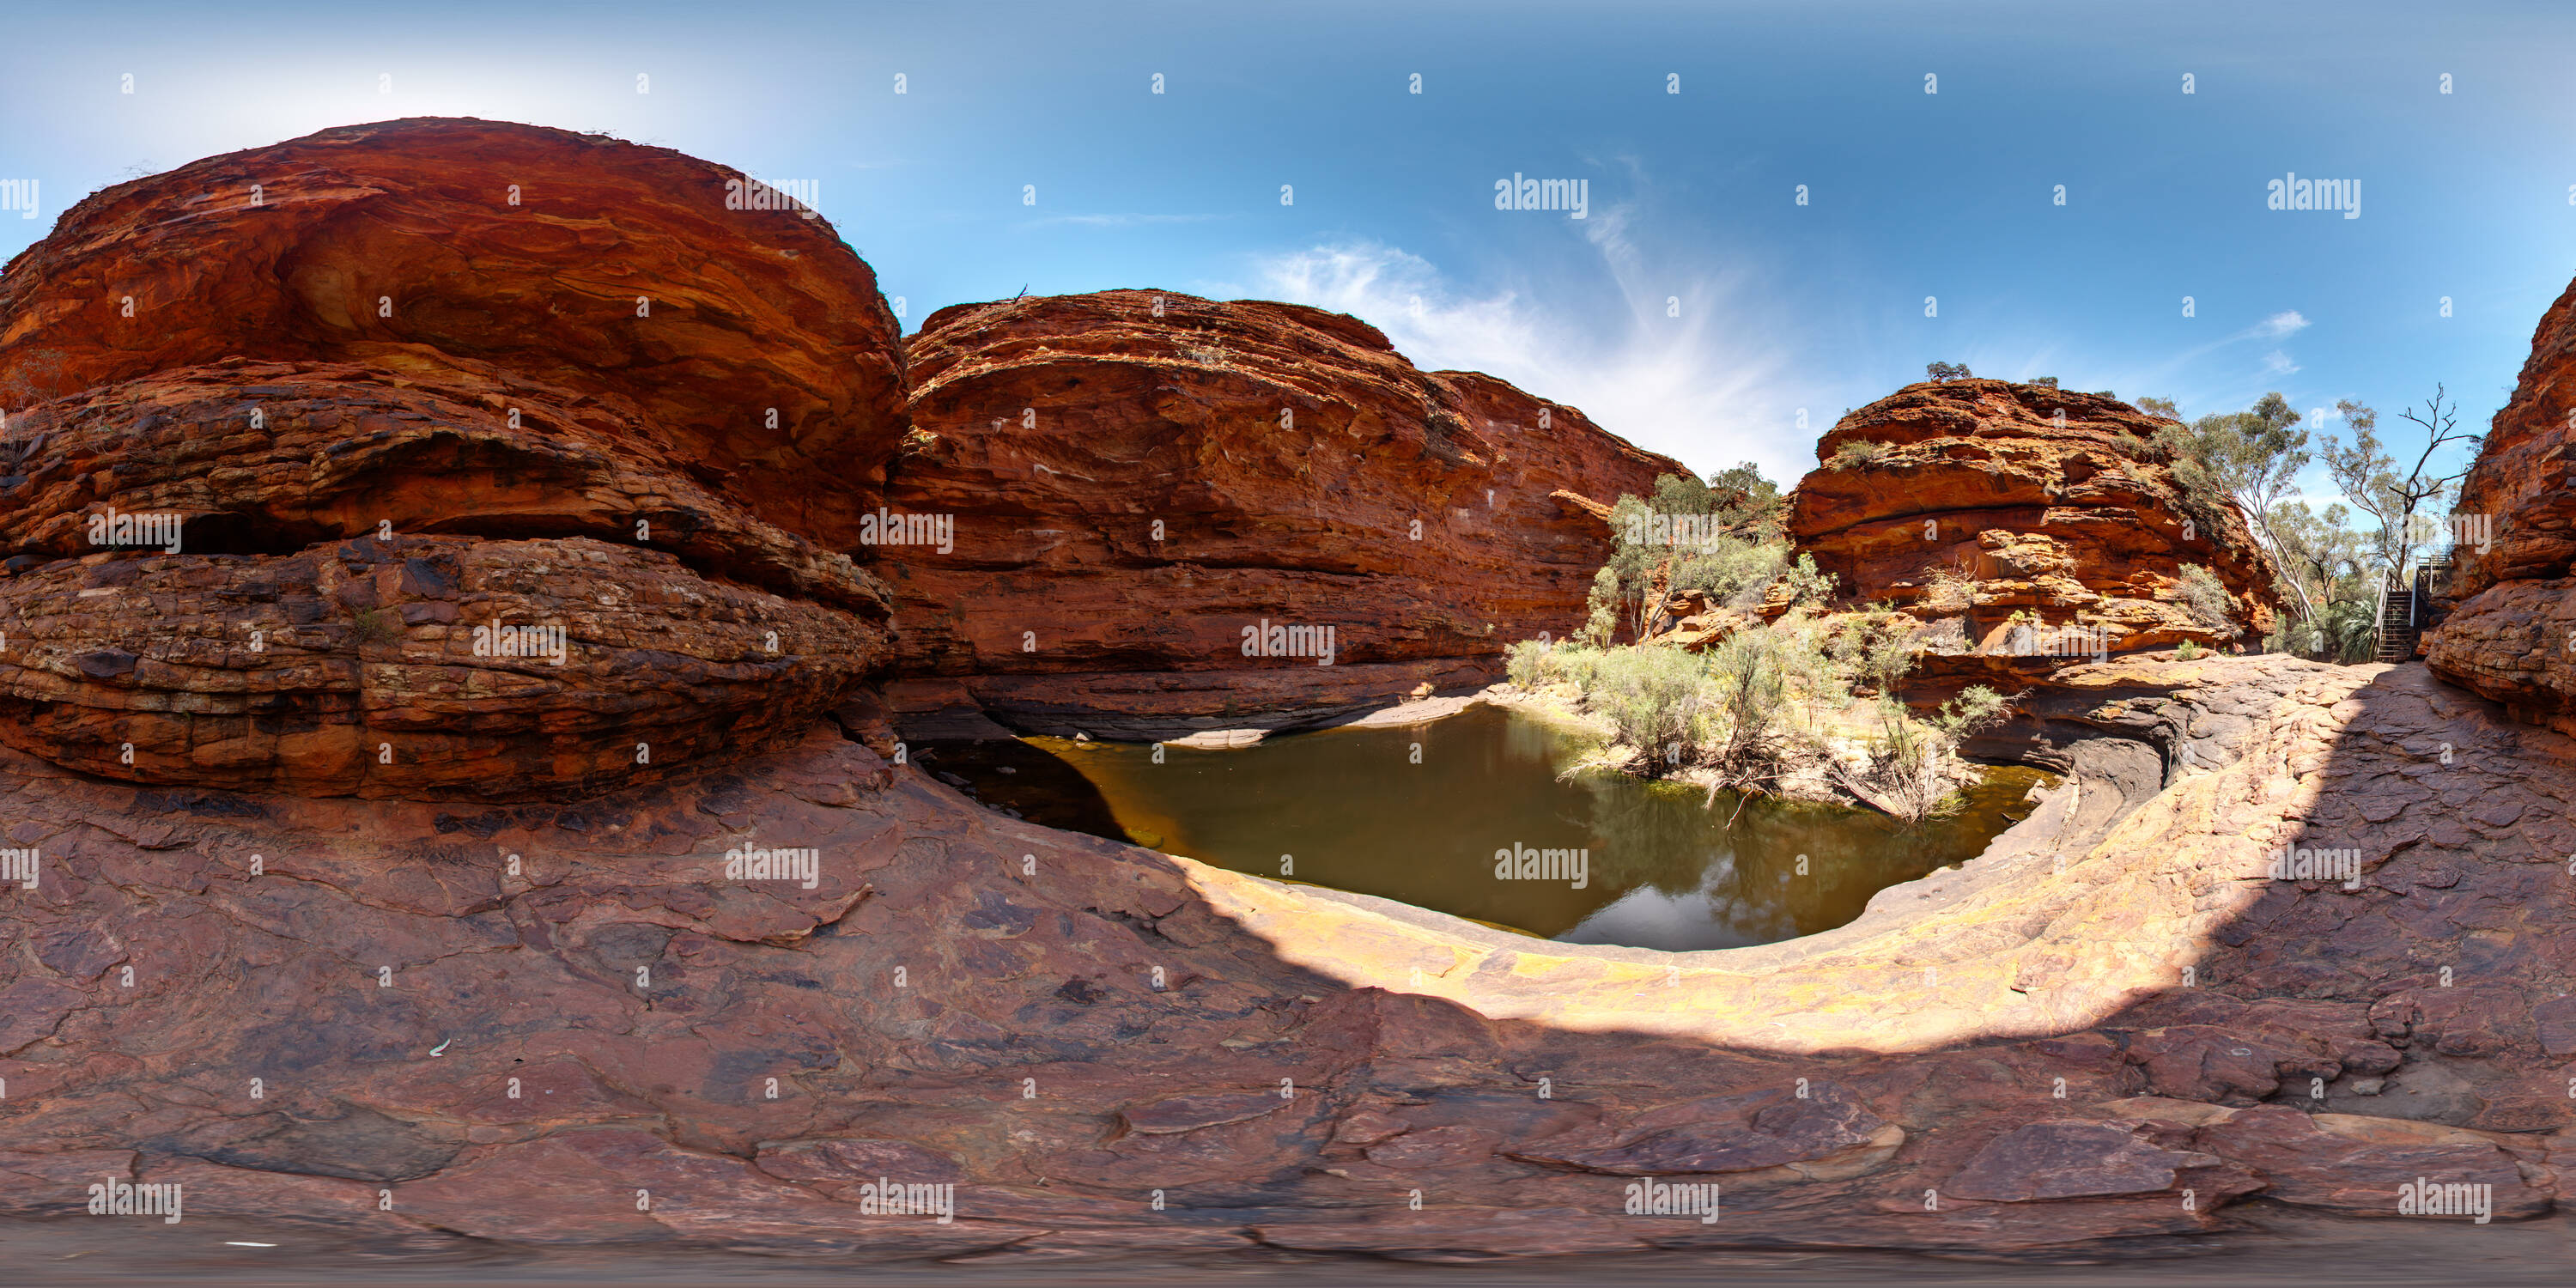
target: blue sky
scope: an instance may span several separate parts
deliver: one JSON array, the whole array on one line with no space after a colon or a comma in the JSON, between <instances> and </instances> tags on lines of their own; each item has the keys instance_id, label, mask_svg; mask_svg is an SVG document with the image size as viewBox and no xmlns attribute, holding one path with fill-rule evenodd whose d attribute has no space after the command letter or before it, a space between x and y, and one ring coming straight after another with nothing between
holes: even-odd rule
<instances>
[{"instance_id":1,"label":"blue sky","mask_svg":"<svg viewBox=\"0 0 2576 1288\"><path fill-rule=\"evenodd\" d=\"M1377 323L1421 366L1480 368L1584 409L1613 431L1707 471L1747 458L1793 480L1834 418L1952 359L1994 375L2177 398L2188 414L2237 409L2275 388L2304 410L2354 396L2394 414L2444 381L2477 427L2507 398L2540 314L2576 273L2576 120L2563 103L2576 5L2207 3L1344 4L492 5L463 0L406 12L335 5L19 6L0 18L0 177L40 180L40 218L0 213L0 256L36 240L77 196L122 178L339 124L410 115L474 115L604 131L705 156L774 180L817 180L823 209L917 322L949 302L1139 286L1325 304ZM2288 173L2360 182L2361 216L2266 210L2265 182ZM1587 180L1588 216L1494 209L1494 181L1513 174Z\"/></svg>"}]
</instances>

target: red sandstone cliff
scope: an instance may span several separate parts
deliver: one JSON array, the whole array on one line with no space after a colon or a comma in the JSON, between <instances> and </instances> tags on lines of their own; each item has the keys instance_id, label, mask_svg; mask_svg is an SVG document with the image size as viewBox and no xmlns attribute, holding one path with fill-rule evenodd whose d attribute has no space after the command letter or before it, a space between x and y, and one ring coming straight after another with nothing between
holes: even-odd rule
<instances>
[{"instance_id":1,"label":"red sandstone cliff","mask_svg":"<svg viewBox=\"0 0 2576 1288\"><path fill-rule=\"evenodd\" d=\"M2257 549L2232 503L2197 511L2147 444L2164 421L2106 397L1991 379L1914 384L1845 416L1816 446L1820 464L1796 488L1789 521L1790 538L1851 596L1887 601L1934 624L1934 648L1989 651L2010 648L2016 609L2039 631L2097 632L2112 652L2172 645L2182 640L2255 642L2273 627L2276 602ZM2231 625L2196 615L2180 600L2180 568L2191 563L2209 568L2232 598Z\"/></svg>"},{"instance_id":2,"label":"red sandstone cliff","mask_svg":"<svg viewBox=\"0 0 2576 1288\"><path fill-rule=\"evenodd\" d=\"M890 509L955 516L954 549L879 546L875 566L895 591L904 674L959 677L986 706L1025 725L1163 734L1202 726L1273 724L1397 696L1425 679L1444 684L1488 678L1508 641L1579 626L1592 574L1609 556L1609 531L1595 506L1686 468L1601 431L1578 413L1477 373L1419 372L1366 323L1307 307L1263 302L1217 303L1167 292L1118 291L942 309L910 343L913 436L888 470ZM1336 658L1245 656L1243 630L1265 623L1331 627Z\"/></svg>"},{"instance_id":3,"label":"red sandstone cliff","mask_svg":"<svg viewBox=\"0 0 2576 1288\"><path fill-rule=\"evenodd\" d=\"M2488 550L2458 546L2448 593L2454 603L2445 621L2426 635L2426 659L2435 671L2506 706L2516 718L2576 734L2576 511L2576 465L2567 455L2576 416L2576 283L2542 317L2512 399L2494 417L2480 454L2463 482L2454 513L2488 517L2493 538Z\"/></svg>"},{"instance_id":4,"label":"red sandstone cliff","mask_svg":"<svg viewBox=\"0 0 2576 1288\"><path fill-rule=\"evenodd\" d=\"M734 172L672 152L548 129L468 120L414 120L342 129L203 161L92 195L0 276L0 400L12 411L0 474L0 739L67 766L140 781L332 794L529 798L617 786L797 736L885 656L887 597L845 553L903 427L900 341L867 267L822 223L795 212L727 209ZM131 544L105 524L121 514L176 525ZM562 633L562 655L527 655L521 627Z\"/></svg>"}]
</instances>

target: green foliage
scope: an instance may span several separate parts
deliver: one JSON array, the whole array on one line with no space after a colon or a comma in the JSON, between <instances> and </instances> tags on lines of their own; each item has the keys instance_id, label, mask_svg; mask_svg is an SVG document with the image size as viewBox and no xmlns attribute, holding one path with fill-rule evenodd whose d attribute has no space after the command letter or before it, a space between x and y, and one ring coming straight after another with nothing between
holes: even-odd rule
<instances>
[{"instance_id":1,"label":"green foliage","mask_svg":"<svg viewBox=\"0 0 2576 1288\"><path fill-rule=\"evenodd\" d=\"M1623 612L1640 635L1659 605L1648 601L1659 580L1665 595L1698 589L1714 602L1741 607L1759 603L1770 585L1793 572L1779 531L1784 509L1781 491L1750 462L1713 474L1707 483L1689 476L1659 475L1646 498L1624 494L1612 508L1613 553L1602 575L1597 575L1582 636L1606 647ZM1654 520L1705 515L1704 539L1671 545L1672 534L1658 532ZM1599 625L1606 610L1610 628Z\"/></svg>"},{"instance_id":2,"label":"green foliage","mask_svg":"<svg viewBox=\"0 0 2576 1288\"><path fill-rule=\"evenodd\" d=\"M2177 421L2181 420L2177 404L2173 399L2151 396L2142 396L2133 403L2140 411L2167 419Z\"/></svg>"},{"instance_id":3,"label":"green foliage","mask_svg":"<svg viewBox=\"0 0 2576 1288\"><path fill-rule=\"evenodd\" d=\"M1522 689L1535 689L1545 682L1547 664L1555 649L1550 643L1532 639L1515 642L1506 648L1506 675L1510 683Z\"/></svg>"},{"instance_id":4,"label":"green foliage","mask_svg":"<svg viewBox=\"0 0 2576 1288\"><path fill-rule=\"evenodd\" d=\"M2233 620L2234 600L2219 579L2206 566L2187 564L2179 569L2178 600L2193 617L2210 630L2232 637L2243 631Z\"/></svg>"},{"instance_id":5,"label":"green foliage","mask_svg":"<svg viewBox=\"0 0 2576 1288\"><path fill-rule=\"evenodd\" d=\"M1978 730L2000 719L2007 713L2010 704L1987 686L1975 685L1966 688L1955 698L1942 706L1931 720L1933 726L1949 737L1956 739Z\"/></svg>"},{"instance_id":6,"label":"green foliage","mask_svg":"<svg viewBox=\"0 0 2576 1288\"><path fill-rule=\"evenodd\" d=\"M1929 379L1937 383L1952 379L1967 378L1973 374L1965 364L1955 364L1937 361L1927 364L1926 370Z\"/></svg>"},{"instance_id":7,"label":"green foliage","mask_svg":"<svg viewBox=\"0 0 2576 1288\"><path fill-rule=\"evenodd\" d=\"M2178 660L2192 660L2203 656L2205 651L2194 641L2185 638L2176 648L2175 655Z\"/></svg>"},{"instance_id":8,"label":"green foliage","mask_svg":"<svg viewBox=\"0 0 2576 1288\"><path fill-rule=\"evenodd\" d=\"M1892 450L1887 444L1873 440L1855 439L1846 441L1839 446L1828 463L1829 468L1845 469L1874 467L1889 456Z\"/></svg>"},{"instance_id":9,"label":"green foliage","mask_svg":"<svg viewBox=\"0 0 2576 1288\"><path fill-rule=\"evenodd\" d=\"M1703 691L1706 675L1700 657L1681 649L1665 647L1626 647L1602 654L1585 690L1586 705L1609 722L1617 742L1644 751L1659 769L1672 767L1672 749L1697 746L1708 700Z\"/></svg>"},{"instance_id":10,"label":"green foliage","mask_svg":"<svg viewBox=\"0 0 2576 1288\"><path fill-rule=\"evenodd\" d=\"M2332 600L2322 618L2323 652L2327 660L2348 664L2371 660L2375 653L2378 629L2376 596L2357 593Z\"/></svg>"},{"instance_id":11,"label":"green foliage","mask_svg":"<svg viewBox=\"0 0 2576 1288\"><path fill-rule=\"evenodd\" d=\"M1745 462L1734 467L1714 473L1709 477L1708 486L1716 504L1715 512L1731 525L1750 526L1759 537L1774 537L1785 517L1785 501L1779 485L1764 477L1755 463Z\"/></svg>"},{"instance_id":12,"label":"green foliage","mask_svg":"<svg viewBox=\"0 0 2576 1288\"><path fill-rule=\"evenodd\" d=\"M1622 578L1615 566L1605 566L1596 572L1595 579L1587 598L1587 619L1578 636L1596 648L1607 648L1616 629L1618 607L1622 597Z\"/></svg>"},{"instance_id":13,"label":"green foliage","mask_svg":"<svg viewBox=\"0 0 2576 1288\"><path fill-rule=\"evenodd\" d=\"M1838 579L1835 575L1820 572L1809 554L1801 553L1794 564L1782 574L1790 589L1790 603L1792 607L1820 607L1830 602L1834 596Z\"/></svg>"},{"instance_id":14,"label":"green foliage","mask_svg":"<svg viewBox=\"0 0 2576 1288\"><path fill-rule=\"evenodd\" d=\"M1591 684L1604 652L1600 649L1576 643L1560 641L1553 644L1536 640L1524 640L1509 646L1506 652L1508 679L1522 689L1534 690L1560 683L1571 683L1581 688Z\"/></svg>"},{"instance_id":15,"label":"green foliage","mask_svg":"<svg viewBox=\"0 0 2576 1288\"><path fill-rule=\"evenodd\" d=\"M2056 389L2060 386L2058 378L2053 376L2032 378L2028 383L2034 386Z\"/></svg>"},{"instance_id":16,"label":"green foliage","mask_svg":"<svg viewBox=\"0 0 2576 1288\"><path fill-rule=\"evenodd\" d=\"M1781 718L1798 642L1794 632L1758 629L1736 632L1711 651L1708 664L1710 704L1717 719L1714 735L1713 759L1720 765L1740 764Z\"/></svg>"},{"instance_id":17,"label":"green foliage","mask_svg":"<svg viewBox=\"0 0 2576 1288\"><path fill-rule=\"evenodd\" d=\"M1782 575L1786 557L1785 544L1762 544L1726 539L1704 552L1686 555L1673 565L1667 589L1671 594L1700 589L1715 603L1744 608L1761 601L1764 591Z\"/></svg>"}]
</instances>

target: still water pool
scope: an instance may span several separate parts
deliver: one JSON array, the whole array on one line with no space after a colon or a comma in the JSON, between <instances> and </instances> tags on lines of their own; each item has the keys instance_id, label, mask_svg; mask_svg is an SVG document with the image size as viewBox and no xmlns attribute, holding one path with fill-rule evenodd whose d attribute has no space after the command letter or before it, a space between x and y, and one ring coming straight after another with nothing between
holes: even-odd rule
<instances>
[{"instance_id":1,"label":"still water pool","mask_svg":"<svg viewBox=\"0 0 2576 1288\"><path fill-rule=\"evenodd\" d=\"M1253 747L1219 751L1147 746L1043 739L925 744L921 766L962 780L980 800L1043 824L1124 840L1239 871L1376 895L1564 942L1681 950L1733 947L1810 935L1853 921L1876 891L1968 859L2033 807L2024 798L2046 776L2024 768L1992 769L1956 816L1909 830L1876 813L1737 796L1607 774L1558 775L1590 746L1580 735L1501 708L1483 706L1415 727L1338 729L1274 738ZM1513 855L1512 876L1498 876L1497 851Z\"/></svg>"}]
</instances>

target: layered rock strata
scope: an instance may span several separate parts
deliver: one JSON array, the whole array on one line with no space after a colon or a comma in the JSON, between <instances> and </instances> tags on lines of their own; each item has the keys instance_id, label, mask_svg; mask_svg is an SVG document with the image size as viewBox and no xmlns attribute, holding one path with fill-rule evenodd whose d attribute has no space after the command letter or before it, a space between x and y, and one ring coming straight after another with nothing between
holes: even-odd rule
<instances>
[{"instance_id":1,"label":"layered rock strata","mask_svg":"<svg viewBox=\"0 0 2576 1288\"><path fill-rule=\"evenodd\" d=\"M2453 510L2469 522L2456 530L2469 536L2456 547L2447 589L2448 613L2424 639L2427 662L2442 675L2505 704L2516 718L2576 733L2576 526L2576 467L2567 458L2571 422L2576 416L2576 285L2571 285L2544 315L2511 400L2495 416Z\"/></svg>"},{"instance_id":2,"label":"layered rock strata","mask_svg":"<svg viewBox=\"0 0 2576 1288\"><path fill-rule=\"evenodd\" d=\"M0 741L91 773L160 783L337 794L531 799L578 795L793 739L887 656L889 596L848 554L903 423L900 342L867 268L810 211L742 208L743 176L675 153L533 127L429 119L344 129L189 166L92 195L0 279L0 392L11 404L0 481Z\"/></svg>"},{"instance_id":3,"label":"layered rock strata","mask_svg":"<svg viewBox=\"0 0 2576 1288\"><path fill-rule=\"evenodd\" d=\"M1509 641L1579 627L1592 575L1611 550L1604 504L1686 468L1601 432L1577 412L1476 373L1416 371L1375 329L1349 317L1289 304L1208 301L1167 292L1115 291L947 308L929 318L910 346L913 436L889 469L889 510L954 519L948 548L914 539L874 550L896 597L903 674L962 678L999 718L1043 731L1158 737L1224 726L1276 728L1380 704L1426 682L1444 687L1492 680Z\"/></svg>"},{"instance_id":4,"label":"layered rock strata","mask_svg":"<svg viewBox=\"0 0 2576 1288\"><path fill-rule=\"evenodd\" d=\"M1796 488L1788 524L1792 543L1854 599L1889 602L1924 623L1926 644L1938 653L2008 655L2129 652L2193 641L2222 648L2257 642L2274 627L2276 604L2259 552L2232 503L2189 498L2150 446L2163 421L2106 397L1988 379L1915 384L1845 416L1816 446L1821 465ZM2225 592L2226 605L2196 608L2184 593L2182 568L2207 567Z\"/></svg>"}]
</instances>

